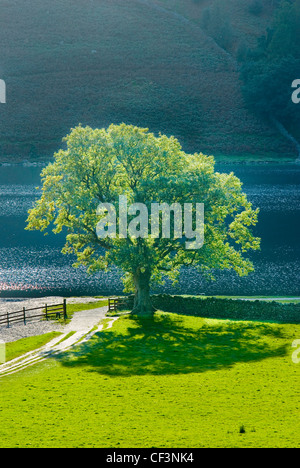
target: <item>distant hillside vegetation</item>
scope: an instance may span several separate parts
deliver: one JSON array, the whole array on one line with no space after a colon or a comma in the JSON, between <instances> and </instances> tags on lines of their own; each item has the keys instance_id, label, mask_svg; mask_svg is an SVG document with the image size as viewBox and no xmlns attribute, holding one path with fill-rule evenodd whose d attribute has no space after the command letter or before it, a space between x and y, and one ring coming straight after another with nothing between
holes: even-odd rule
<instances>
[{"instance_id":1,"label":"distant hillside vegetation","mask_svg":"<svg viewBox=\"0 0 300 468\"><path fill-rule=\"evenodd\" d=\"M152 131L175 135L182 143L185 151L200 151L220 157L245 158L293 158L297 156L293 144L282 136L276 127L247 108L243 98L238 59L248 47L255 47L258 37L265 33L277 4L276 0L225 0L125 0L3 0L1 4L0 27L0 78L7 82L7 104L0 106L1 119L0 134L0 161L50 159L53 153L62 146L62 138L79 123L97 128L120 122L147 127Z\"/></svg>"}]
</instances>

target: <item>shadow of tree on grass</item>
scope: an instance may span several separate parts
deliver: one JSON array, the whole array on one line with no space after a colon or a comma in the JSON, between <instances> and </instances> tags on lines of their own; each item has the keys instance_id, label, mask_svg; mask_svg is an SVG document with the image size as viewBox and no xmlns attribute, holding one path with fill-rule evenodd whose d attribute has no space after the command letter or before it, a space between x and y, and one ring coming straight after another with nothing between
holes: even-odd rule
<instances>
[{"instance_id":1,"label":"shadow of tree on grass","mask_svg":"<svg viewBox=\"0 0 300 468\"><path fill-rule=\"evenodd\" d=\"M182 317L169 315L156 315L152 318L143 318L131 317L120 319L112 329L94 335L92 339L70 351L62 353L55 357L65 366L88 366L93 370L105 375L116 376L145 375L151 374L158 375L197 373L229 367L239 362L251 362L273 357L285 355L287 351L282 330L278 327L259 323L206 321L198 318L197 326L189 326Z\"/></svg>"}]
</instances>

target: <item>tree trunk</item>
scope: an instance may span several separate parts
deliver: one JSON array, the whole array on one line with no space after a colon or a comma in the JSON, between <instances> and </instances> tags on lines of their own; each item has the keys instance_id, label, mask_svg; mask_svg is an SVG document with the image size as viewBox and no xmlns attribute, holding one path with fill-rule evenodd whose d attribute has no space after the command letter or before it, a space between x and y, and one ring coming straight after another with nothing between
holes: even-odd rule
<instances>
[{"instance_id":1,"label":"tree trunk","mask_svg":"<svg viewBox=\"0 0 300 468\"><path fill-rule=\"evenodd\" d=\"M142 271L139 268L134 276L135 291L134 306L132 313L137 315L144 316L152 316L155 310L151 304L150 291L150 284L151 272L148 270Z\"/></svg>"}]
</instances>

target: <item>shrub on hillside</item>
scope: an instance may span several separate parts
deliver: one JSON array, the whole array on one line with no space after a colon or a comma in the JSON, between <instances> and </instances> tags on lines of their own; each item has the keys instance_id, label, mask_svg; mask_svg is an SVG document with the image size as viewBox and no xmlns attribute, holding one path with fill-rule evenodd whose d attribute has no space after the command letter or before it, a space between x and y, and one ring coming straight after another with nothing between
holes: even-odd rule
<instances>
[{"instance_id":1,"label":"shrub on hillside","mask_svg":"<svg viewBox=\"0 0 300 468\"><path fill-rule=\"evenodd\" d=\"M248 12L253 15L258 16L262 14L264 8L263 4L261 0L253 0L249 6L248 7Z\"/></svg>"},{"instance_id":2,"label":"shrub on hillside","mask_svg":"<svg viewBox=\"0 0 300 468\"><path fill-rule=\"evenodd\" d=\"M230 19L222 2L217 2L212 6L204 9L202 13L202 18L201 23L202 27L215 41L220 47L226 50L230 50L233 42L233 31Z\"/></svg>"}]
</instances>

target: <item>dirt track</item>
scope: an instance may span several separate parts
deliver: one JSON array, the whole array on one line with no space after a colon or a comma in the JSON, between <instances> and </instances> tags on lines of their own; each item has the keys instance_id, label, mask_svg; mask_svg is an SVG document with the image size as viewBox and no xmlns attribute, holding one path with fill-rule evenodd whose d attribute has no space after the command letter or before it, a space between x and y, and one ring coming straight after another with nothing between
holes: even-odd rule
<instances>
[{"instance_id":1,"label":"dirt track","mask_svg":"<svg viewBox=\"0 0 300 468\"><path fill-rule=\"evenodd\" d=\"M90 339L95 333L99 332L103 329L103 325L100 323L104 318L107 311L107 307L101 307L103 308L94 309L75 313L71 321L71 323L63 327L63 334L53 340L46 345L39 349L25 354L25 355L3 364L0 367L0 377L13 374L45 360L70 348L76 344L80 344ZM108 324L108 328L112 326L116 318L112 318ZM67 337L70 332L74 332L71 336Z\"/></svg>"},{"instance_id":2,"label":"dirt track","mask_svg":"<svg viewBox=\"0 0 300 468\"><path fill-rule=\"evenodd\" d=\"M40 335L54 331L64 332L64 326L56 322L52 321L47 322L43 321L41 322L33 322L25 326L22 324L16 324L9 328L4 327L0 329L0 339L6 343L18 340L27 337ZM24 306L27 309L38 307L42 307L46 304L50 305L53 304L58 304L63 302L63 297L56 296L58 297L47 297L26 299L22 298L18 299L14 298L9 299L5 298L0 298L0 315L9 312L21 311ZM100 300L92 297L73 297L67 299L67 304L96 302Z\"/></svg>"}]
</instances>

